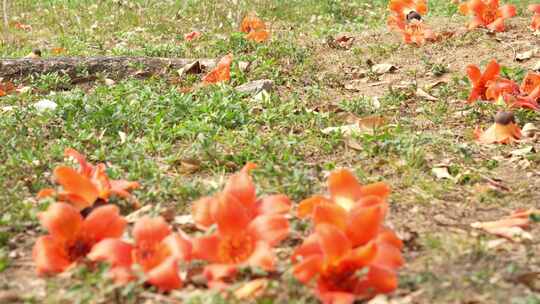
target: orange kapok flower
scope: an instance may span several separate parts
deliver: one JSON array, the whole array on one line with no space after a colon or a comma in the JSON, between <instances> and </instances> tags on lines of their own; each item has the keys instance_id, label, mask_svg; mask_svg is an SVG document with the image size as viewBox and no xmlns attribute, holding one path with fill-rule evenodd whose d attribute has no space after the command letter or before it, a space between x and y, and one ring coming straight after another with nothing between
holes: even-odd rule
<instances>
[{"instance_id":1,"label":"orange kapok flower","mask_svg":"<svg viewBox=\"0 0 540 304\"><path fill-rule=\"evenodd\" d=\"M489 81L495 80L498 78L500 71L500 66L494 58L486 67L486 68L483 74L477 65L471 65L467 66L467 73L468 77L472 84L472 89L467 102L471 103L479 99L486 99L487 85Z\"/></svg>"},{"instance_id":2,"label":"orange kapok flower","mask_svg":"<svg viewBox=\"0 0 540 304\"><path fill-rule=\"evenodd\" d=\"M495 144L493 143L509 144L518 141L521 137L521 130L515 122L514 116L512 112L499 112L495 117L495 121L493 125L489 127L486 131L482 131L478 126L475 131L475 135L477 142L484 144Z\"/></svg>"},{"instance_id":3,"label":"orange kapok flower","mask_svg":"<svg viewBox=\"0 0 540 304\"><path fill-rule=\"evenodd\" d=\"M343 230L331 224L321 224L316 227L315 233L309 236L300 247L294 251L292 258L295 263L293 270L293 274L301 283L308 284L315 280L315 292L318 298L324 303L352 303L357 299L371 298L377 294L391 292L397 288L397 277L396 272L403 264L401 253L402 243L390 229L382 228L380 234L364 245L355 247ZM359 230L367 225L358 220Z\"/></svg>"},{"instance_id":4,"label":"orange kapok flower","mask_svg":"<svg viewBox=\"0 0 540 304\"><path fill-rule=\"evenodd\" d=\"M391 0L388 5L388 9L393 12L395 16L399 17L401 20L405 20L408 14L415 12L421 15L425 15L428 11L427 4L425 0Z\"/></svg>"},{"instance_id":5,"label":"orange kapok flower","mask_svg":"<svg viewBox=\"0 0 540 304\"><path fill-rule=\"evenodd\" d=\"M14 91L15 91L15 87L13 83L11 82L4 82L0 81L0 97L5 96L9 94Z\"/></svg>"},{"instance_id":6,"label":"orange kapok flower","mask_svg":"<svg viewBox=\"0 0 540 304\"><path fill-rule=\"evenodd\" d=\"M460 12L465 15L471 14L474 17L469 25L469 29L472 29L480 27L484 27L489 29L492 31L501 32L505 30L504 20L516 16L516 7L513 5L507 5L499 6L499 0L471 0L461 4L459 8Z\"/></svg>"},{"instance_id":7,"label":"orange kapok flower","mask_svg":"<svg viewBox=\"0 0 540 304\"><path fill-rule=\"evenodd\" d=\"M62 272L71 265L86 257L93 247L103 239L120 237L124 230L127 221L119 215L119 210L117 206L113 205L102 206L95 209L84 219L76 208L69 204L63 203L54 203L44 212L37 215L43 227L47 229L50 234L39 237L34 246L32 255L37 271L38 275L51 275Z\"/></svg>"},{"instance_id":8,"label":"orange kapok flower","mask_svg":"<svg viewBox=\"0 0 540 304\"><path fill-rule=\"evenodd\" d=\"M36 197L41 198L53 195L57 195L57 200L68 202L80 210L90 207L99 199L107 203L110 196L116 196L124 198L131 198L130 191L139 187L139 183L122 180L110 180L105 171L106 169L105 164L99 164L95 166L88 163L83 155L73 149L69 148L65 150L65 156L73 157L79 164L78 170L65 166L56 167L53 173L57 181L62 187L62 191L58 192L53 189L48 188L40 191Z\"/></svg>"},{"instance_id":9,"label":"orange kapok flower","mask_svg":"<svg viewBox=\"0 0 540 304\"><path fill-rule=\"evenodd\" d=\"M510 108L523 108L535 110L540 110L540 107L537 101L540 97L540 86L535 89L528 95L514 95L504 94L504 100Z\"/></svg>"},{"instance_id":10,"label":"orange kapok flower","mask_svg":"<svg viewBox=\"0 0 540 304\"><path fill-rule=\"evenodd\" d=\"M191 242L183 232L173 233L163 218L159 217L155 218L144 217L136 222L132 233L134 240L133 245L118 239L106 239L95 245L88 256L91 260L108 262L111 266L110 274L117 283L125 283L135 278L131 269L133 264L140 266L144 273L147 282L164 291L181 288L183 283L179 275L178 264L183 261L188 261L191 257Z\"/></svg>"},{"instance_id":11,"label":"orange kapok flower","mask_svg":"<svg viewBox=\"0 0 540 304\"><path fill-rule=\"evenodd\" d=\"M280 194L265 196L257 199L255 186L249 172L257 166L253 163L247 163L241 171L231 176L228 180L222 193L225 193L237 199L246 209L250 219L260 215L284 215L290 210L291 202L287 196ZM192 216L198 228L205 230L216 223L217 215L217 207L219 203L219 194L211 197L204 197L192 203Z\"/></svg>"},{"instance_id":12,"label":"orange kapok flower","mask_svg":"<svg viewBox=\"0 0 540 304\"><path fill-rule=\"evenodd\" d=\"M271 249L287 236L289 232L289 224L284 214L290 209L290 200L285 195L274 195L257 199L254 185L249 173L255 164L248 163L240 172L230 177L223 191L211 197L204 198L194 203L193 208L193 215L198 227L205 228L217 223L217 230L213 233L193 240L193 259L207 260L210 264L205 267L204 273L211 287L220 287L224 286L223 280L235 275L238 267L243 266L259 267L268 271L274 270L275 258Z\"/></svg>"},{"instance_id":13,"label":"orange kapok flower","mask_svg":"<svg viewBox=\"0 0 540 304\"><path fill-rule=\"evenodd\" d=\"M260 43L265 41L269 39L270 35L267 29L265 23L261 19L257 17L255 13L250 13L243 19L241 24L240 31L246 33L245 39L256 41Z\"/></svg>"},{"instance_id":14,"label":"orange kapok flower","mask_svg":"<svg viewBox=\"0 0 540 304\"><path fill-rule=\"evenodd\" d=\"M529 71L523 80L520 89L522 93L526 94L530 94L536 89L540 86L540 73L530 72Z\"/></svg>"},{"instance_id":15,"label":"orange kapok flower","mask_svg":"<svg viewBox=\"0 0 540 304\"><path fill-rule=\"evenodd\" d=\"M531 30L536 31L540 30L540 4L532 4L528 6L528 10L534 13L532 21L530 26Z\"/></svg>"},{"instance_id":16,"label":"orange kapok flower","mask_svg":"<svg viewBox=\"0 0 540 304\"><path fill-rule=\"evenodd\" d=\"M499 77L496 78L496 79L488 81L486 84L487 88L485 94L487 100L491 100L496 101L505 94L514 95L520 95L520 88L518 84L511 80Z\"/></svg>"},{"instance_id":17,"label":"orange kapok flower","mask_svg":"<svg viewBox=\"0 0 540 304\"><path fill-rule=\"evenodd\" d=\"M214 84L221 82L226 82L230 80L230 69L232 62L233 58L233 54L228 54L221 59L217 64L216 67L205 76L204 76L202 80L204 85Z\"/></svg>"},{"instance_id":18,"label":"orange kapok flower","mask_svg":"<svg viewBox=\"0 0 540 304\"><path fill-rule=\"evenodd\" d=\"M189 41L191 41L200 37L201 35L201 33L197 31L193 31L184 35L184 40Z\"/></svg>"}]
</instances>

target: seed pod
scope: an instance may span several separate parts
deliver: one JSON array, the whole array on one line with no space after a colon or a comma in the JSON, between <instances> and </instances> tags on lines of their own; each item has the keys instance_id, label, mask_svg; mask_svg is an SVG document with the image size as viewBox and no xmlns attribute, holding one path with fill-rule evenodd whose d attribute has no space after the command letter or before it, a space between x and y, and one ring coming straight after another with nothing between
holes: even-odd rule
<instances>
[{"instance_id":1,"label":"seed pod","mask_svg":"<svg viewBox=\"0 0 540 304\"><path fill-rule=\"evenodd\" d=\"M422 21L422 17L418 12L414 11L411 11L407 14L406 18L408 22L412 22L410 21L415 20Z\"/></svg>"},{"instance_id":2,"label":"seed pod","mask_svg":"<svg viewBox=\"0 0 540 304\"><path fill-rule=\"evenodd\" d=\"M515 123L515 118L513 112L501 111L495 115L495 123L502 125L507 125L510 123Z\"/></svg>"}]
</instances>

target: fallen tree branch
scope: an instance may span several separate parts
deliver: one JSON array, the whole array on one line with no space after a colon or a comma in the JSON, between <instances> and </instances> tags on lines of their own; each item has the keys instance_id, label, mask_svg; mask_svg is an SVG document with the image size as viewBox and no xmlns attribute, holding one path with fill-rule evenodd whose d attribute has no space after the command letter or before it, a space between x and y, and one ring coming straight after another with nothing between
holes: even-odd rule
<instances>
[{"instance_id":1,"label":"fallen tree branch","mask_svg":"<svg viewBox=\"0 0 540 304\"><path fill-rule=\"evenodd\" d=\"M57 73L61 75L68 75L74 83L92 80L99 74L115 79L119 79L129 77L136 77L143 78L161 74L182 68L189 65L189 70L193 73L200 73L215 66L217 60L213 59L194 59L143 57L87 57L83 58L71 57L53 57L33 59L28 58L14 59L0 59L0 78L7 80L23 79L29 76L53 73Z\"/></svg>"}]
</instances>

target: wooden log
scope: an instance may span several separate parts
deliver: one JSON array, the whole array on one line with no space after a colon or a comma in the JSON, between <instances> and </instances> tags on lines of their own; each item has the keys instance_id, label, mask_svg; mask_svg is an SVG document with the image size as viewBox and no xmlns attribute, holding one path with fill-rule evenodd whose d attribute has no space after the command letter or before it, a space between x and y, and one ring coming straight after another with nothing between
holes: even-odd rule
<instances>
[{"instance_id":1,"label":"wooden log","mask_svg":"<svg viewBox=\"0 0 540 304\"><path fill-rule=\"evenodd\" d=\"M96 79L96 75L100 74L115 79L119 79L129 77L136 77L143 78L166 73L172 70L177 70L189 65L190 72L195 73L201 73L214 67L216 63L216 59L193 59L171 58L145 57L86 57L82 58L74 57L53 57L49 58L40 58L0 59L0 77L4 80L12 80L23 79L30 76L52 73L56 72L61 75L68 75L74 83L89 80Z\"/></svg>"}]
</instances>

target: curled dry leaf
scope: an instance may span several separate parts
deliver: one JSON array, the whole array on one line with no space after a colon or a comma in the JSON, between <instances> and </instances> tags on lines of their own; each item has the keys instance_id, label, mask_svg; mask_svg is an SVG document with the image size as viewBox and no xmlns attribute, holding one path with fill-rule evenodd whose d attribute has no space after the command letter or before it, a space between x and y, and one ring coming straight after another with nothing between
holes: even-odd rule
<instances>
[{"instance_id":1,"label":"curled dry leaf","mask_svg":"<svg viewBox=\"0 0 540 304\"><path fill-rule=\"evenodd\" d=\"M345 137L350 137L355 135L364 134L372 134L376 129L381 127L386 124L386 119L381 116L370 116L362 118L357 118L355 122L347 125L336 127L329 127L322 130L322 133L326 134L330 134L334 132L339 132Z\"/></svg>"},{"instance_id":2,"label":"curled dry leaf","mask_svg":"<svg viewBox=\"0 0 540 304\"><path fill-rule=\"evenodd\" d=\"M518 211L507 217L496 221L480 222L471 223L471 227L484 230L485 232L508 239L513 241L530 240L533 238L531 234L524 230L531 222L530 218L534 215L539 214L540 216L540 210L529 210L525 211Z\"/></svg>"},{"instance_id":3,"label":"curled dry leaf","mask_svg":"<svg viewBox=\"0 0 540 304\"><path fill-rule=\"evenodd\" d=\"M432 172L437 178L438 179L452 179L452 177L449 172L447 167L434 167L433 169L432 167Z\"/></svg>"},{"instance_id":4,"label":"curled dry leaf","mask_svg":"<svg viewBox=\"0 0 540 304\"><path fill-rule=\"evenodd\" d=\"M371 71L379 75L381 75L387 73L396 71L398 69L395 65L387 63L381 63L383 64L378 64L374 65L371 67Z\"/></svg>"},{"instance_id":5,"label":"curled dry leaf","mask_svg":"<svg viewBox=\"0 0 540 304\"><path fill-rule=\"evenodd\" d=\"M533 123L528 123L523 126L522 131L523 136L527 138L531 138L538 134L539 130Z\"/></svg>"},{"instance_id":6,"label":"curled dry leaf","mask_svg":"<svg viewBox=\"0 0 540 304\"><path fill-rule=\"evenodd\" d=\"M532 49L534 50L531 50L516 54L516 56L515 60L519 62L521 61L525 61L529 59L530 59L536 55L537 50L536 49Z\"/></svg>"},{"instance_id":7,"label":"curled dry leaf","mask_svg":"<svg viewBox=\"0 0 540 304\"><path fill-rule=\"evenodd\" d=\"M423 89L419 88L416 91L416 95L419 97L423 98L430 101L436 101L439 99L435 97L424 91Z\"/></svg>"}]
</instances>

